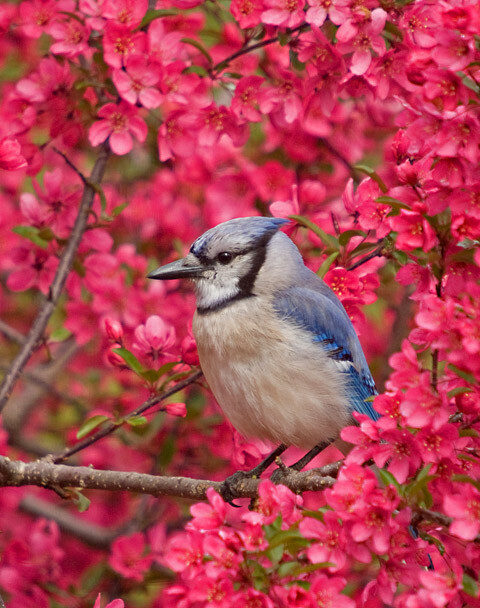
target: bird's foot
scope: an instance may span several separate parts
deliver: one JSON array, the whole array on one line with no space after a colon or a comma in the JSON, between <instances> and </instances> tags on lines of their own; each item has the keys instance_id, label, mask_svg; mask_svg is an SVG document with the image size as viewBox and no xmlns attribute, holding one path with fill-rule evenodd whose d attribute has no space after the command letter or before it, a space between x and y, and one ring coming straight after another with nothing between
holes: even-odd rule
<instances>
[{"instance_id":1,"label":"bird's foot","mask_svg":"<svg viewBox=\"0 0 480 608\"><path fill-rule=\"evenodd\" d=\"M289 474L296 470L292 467L287 467L280 457L278 457L274 460L278 467L272 474L270 478L273 483L278 484L282 483Z\"/></svg>"},{"instance_id":2,"label":"bird's foot","mask_svg":"<svg viewBox=\"0 0 480 608\"><path fill-rule=\"evenodd\" d=\"M255 467L248 471L238 471L233 474L224 480L220 492L224 501L235 507L240 507L232 501L239 496L237 487L240 482L246 479L258 479L262 474L274 461L274 460L288 448L284 444L280 444L277 448Z\"/></svg>"},{"instance_id":3,"label":"bird's foot","mask_svg":"<svg viewBox=\"0 0 480 608\"><path fill-rule=\"evenodd\" d=\"M220 489L220 493L224 501L228 503L233 507L240 508L241 506L234 503L233 500L238 497L238 484L246 479L250 479L255 477L255 475L252 475L252 471L237 471L231 475L224 480Z\"/></svg>"},{"instance_id":4,"label":"bird's foot","mask_svg":"<svg viewBox=\"0 0 480 608\"><path fill-rule=\"evenodd\" d=\"M290 466L288 468L279 457L276 457L275 461L278 467L272 474L271 479L274 483L282 483L286 476L287 476L293 472L301 471L313 458L332 443L333 439L318 444L313 448L299 460Z\"/></svg>"}]
</instances>

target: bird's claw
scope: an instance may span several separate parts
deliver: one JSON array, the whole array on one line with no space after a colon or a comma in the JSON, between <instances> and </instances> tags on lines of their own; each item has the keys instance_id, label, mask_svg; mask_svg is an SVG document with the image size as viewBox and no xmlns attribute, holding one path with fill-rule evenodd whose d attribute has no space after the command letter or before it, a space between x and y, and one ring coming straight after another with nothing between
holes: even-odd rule
<instances>
[{"instance_id":1,"label":"bird's claw","mask_svg":"<svg viewBox=\"0 0 480 608\"><path fill-rule=\"evenodd\" d=\"M238 497L237 486L238 483L246 479L252 478L253 476L250 471L237 471L231 475L224 480L220 489L220 493L224 501L228 503L233 507L240 508L241 506L234 503L233 500Z\"/></svg>"}]
</instances>

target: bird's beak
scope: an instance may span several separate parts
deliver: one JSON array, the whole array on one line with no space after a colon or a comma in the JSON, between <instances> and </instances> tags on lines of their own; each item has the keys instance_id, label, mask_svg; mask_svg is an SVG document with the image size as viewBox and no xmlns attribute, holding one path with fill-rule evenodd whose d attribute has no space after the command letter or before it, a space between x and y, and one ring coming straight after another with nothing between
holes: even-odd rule
<instances>
[{"instance_id":1,"label":"bird's beak","mask_svg":"<svg viewBox=\"0 0 480 608\"><path fill-rule=\"evenodd\" d=\"M189 278L199 278L207 270L211 270L211 267L202 266L195 260L189 259L188 255L186 258L170 263L155 270L148 274L147 278L152 279L163 280Z\"/></svg>"}]
</instances>

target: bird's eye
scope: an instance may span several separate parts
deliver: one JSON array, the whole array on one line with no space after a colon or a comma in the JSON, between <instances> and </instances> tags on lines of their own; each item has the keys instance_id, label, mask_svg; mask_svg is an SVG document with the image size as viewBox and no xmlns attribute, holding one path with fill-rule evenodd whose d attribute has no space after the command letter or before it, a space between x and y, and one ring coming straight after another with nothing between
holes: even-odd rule
<instances>
[{"instance_id":1,"label":"bird's eye","mask_svg":"<svg viewBox=\"0 0 480 608\"><path fill-rule=\"evenodd\" d=\"M217 258L218 262L224 265L228 264L232 261L233 257L233 254L229 252L220 252L217 256Z\"/></svg>"}]
</instances>

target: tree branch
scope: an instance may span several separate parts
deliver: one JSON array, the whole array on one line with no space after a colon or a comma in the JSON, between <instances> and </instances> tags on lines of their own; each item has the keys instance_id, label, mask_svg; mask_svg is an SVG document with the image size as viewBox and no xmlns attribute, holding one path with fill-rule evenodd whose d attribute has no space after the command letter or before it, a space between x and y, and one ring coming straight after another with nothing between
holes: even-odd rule
<instances>
[{"instance_id":1,"label":"tree branch","mask_svg":"<svg viewBox=\"0 0 480 608\"><path fill-rule=\"evenodd\" d=\"M56 454L51 454L44 457L44 460L56 464L64 461L70 457L97 442L97 441L110 434L120 427L112 422L106 422L102 428L92 435L86 438L70 448L66 448L62 451ZM197 381L202 375L202 371L198 370L190 376L179 382L169 389L158 395L154 395L126 416L125 420L138 416L142 414L155 405Z\"/></svg>"},{"instance_id":2,"label":"tree branch","mask_svg":"<svg viewBox=\"0 0 480 608\"><path fill-rule=\"evenodd\" d=\"M76 253L84 232L87 226L88 216L94 200L96 188L102 181L110 153L108 142L101 146L99 155L93 168L89 181L84 187L82 198L76 220L70 237L61 257L54 279L50 287L48 296L40 309L20 351L14 360L10 370L5 377L0 387L0 412L2 411L12 392L18 377L29 360L42 337L49 320L55 309L74 260Z\"/></svg>"},{"instance_id":3,"label":"tree branch","mask_svg":"<svg viewBox=\"0 0 480 608\"><path fill-rule=\"evenodd\" d=\"M61 530L66 533L74 536L90 546L101 549L107 549L111 544L115 538L122 534L122 530L113 528L105 528L94 523L80 519L77 514L71 513L63 508L32 495L27 495L22 498L19 507L23 512L33 516L48 519L56 522Z\"/></svg>"},{"instance_id":4,"label":"tree branch","mask_svg":"<svg viewBox=\"0 0 480 608\"><path fill-rule=\"evenodd\" d=\"M114 491L127 491L155 496L171 496L194 500L206 500L206 489L213 487L217 492L222 492L223 482L206 480L200 480L182 477L157 476L133 472L97 470L92 467L76 467L56 464L39 460L29 463L14 461L0 455L0 486L20 486L31 485L45 487L96 489ZM281 482L295 492L316 491L332 486L335 482L334 478L328 475L324 475L322 469L313 469L301 472L290 471L282 477ZM233 483L231 489L235 498L256 498L260 479L242 479Z\"/></svg>"},{"instance_id":5,"label":"tree branch","mask_svg":"<svg viewBox=\"0 0 480 608\"><path fill-rule=\"evenodd\" d=\"M133 472L97 470L92 467L76 467L54 464L44 461L26 463L22 461L13 461L6 457L0 456L0 486L20 486L31 485L43 487L94 489L113 491L126 491L155 496L170 496L198 501L206 499L206 490L211 487L221 494L225 484L220 481L203 480L181 477L158 476ZM323 467L299 472L288 468L279 481L294 492L317 491L333 486L336 481L331 475L337 471L342 462L329 464ZM261 479L245 478L230 482L229 491L234 499L256 497ZM444 514L413 506L412 525L417 526L422 522L431 522L448 528L454 520ZM92 544L105 542L104 533L97 535L98 531L90 525L81 532ZM65 528L71 527L71 519L55 507L49 504L49 509L53 509L56 521ZM21 504L32 514L44 513L45 507L40 508L29 500ZM480 534L472 540L476 543L480 543Z\"/></svg>"}]
</instances>

